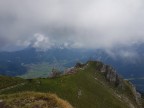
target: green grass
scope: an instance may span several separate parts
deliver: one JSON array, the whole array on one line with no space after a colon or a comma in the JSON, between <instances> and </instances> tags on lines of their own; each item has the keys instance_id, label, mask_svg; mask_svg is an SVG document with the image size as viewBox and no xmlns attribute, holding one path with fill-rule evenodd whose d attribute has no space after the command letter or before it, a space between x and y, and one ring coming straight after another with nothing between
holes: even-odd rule
<instances>
[{"instance_id":1,"label":"green grass","mask_svg":"<svg viewBox=\"0 0 144 108\"><path fill-rule=\"evenodd\" d=\"M25 80L21 78L18 78L14 77L16 78L5 76L0 76L0 89L2 89L12 86L26 82L25 81Z\"/></svg>"},{"instance_id":2,"label":"green grass","mask_svg":"<svg viewBox=\"0 0 144 108\"><path fill-rule=\"evenodd\" d=\"M90 62L88 66L84 70L80 69L77 69L78 72L75 74L62 76L57 78L49 79L50 78L45 79L39 78L28 81L26 84L20 87L16 87L8 90L2 91L0 94L8 94L26 91L45 92L45 93L49 92L57 94L57 95L63 99L68 101L74 108L129 108L129 103L122 99L119 99L119 97L115 95L115 89L113 89L112 85L111 87L105 79L103 75L100 75L102 74L96 71L98 70L100 63ZM97 70L96 68L97 66Z\"/></svg>"},{"instance_id":3,"label":"green grass","mask_svg":"<svg viewBox=\"0 0 144 108\"><path fill-rule=\"evenodd\" d=\"M52 70L53 66L48 63L42 63L38 64L28 64L24 66L27 67L28 71L29 72L27 72L23 75L17 77L20 77L25 79L36 78L41 78L39 77L44 78L48 77L49 74Z\"/></svg>"},{"instance_id":4,"label":"green grass","mask_svg":"<svg viewBox=\"0 0 144 108\"><path fill-rule=\"evenodd\" d=\"M144 99L142 99L142 107L144 108Z\"/></svg>"},{"instance_id":5,"label":"green grass","mask_svg":"<svg viewBox=\"0 0 144 108\"><path fill-rule=\"evenodd\" d=\"M28 64L24 66L27 67L28 71L24 74L17 77L20 77L25 79L40 78L47 78L54 67L55 68L59 70L63 70L67 67L65 67L61 65L59 64L61 63L50 64L46 62L42 62L44 63L36 64Z\"/></svg>"}]
</instances>

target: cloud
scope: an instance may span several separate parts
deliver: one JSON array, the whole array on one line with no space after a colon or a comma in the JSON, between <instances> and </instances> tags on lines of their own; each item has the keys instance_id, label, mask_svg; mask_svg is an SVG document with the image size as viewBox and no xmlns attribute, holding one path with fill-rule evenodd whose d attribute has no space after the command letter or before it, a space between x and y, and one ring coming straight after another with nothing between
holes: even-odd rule
<instances>
[{"instance_id":1,"label":"cloud","mask_svg":"<svg viewBox=\"0 0 144 108\"><path fill-rule=\"evenodd\" d=\"M51 42L50 43L50 39L47 37L41 34L36 34L34 35L35 39L32 45L32 47L40 49L42 48L44 50L50 49L54 44Z\"/></svg>"},{"instance_id":2,"label":"cloud","mask_svg":"<svg viewBox=\"0 0 144 108\"><path fill-rule=\"evenodd\" d=\"M55 45L49 38L49 37L39 33L37 33L35 34L26 40L24 41L18 40L16 45L19 46L24 47L22 48L31 47L38 49L39 50L44 50L44 51L48 49L49 49Z\"/></svg>"},{"instance_id":3,"label":"cloud","mask_svg":"<svg viewBox=\"0 0 144 108\"><path fill-rule=\"evenodd\" d=\"M0 45L0 49L2 50L17 49L24 48L30 45L37 48L48 49L55 45L56 46L62 45L66 47L75 48L99 48L110 49L116 46L122 45L125 46L131 45L139 42L144 43L144 20L143 22L144 16L144 4L143 0L91 0L93 1L85 0L71 0L73 1L67 0L0 0L0 37L1 41L4 40Z\"/></svg>"}]
</instances>

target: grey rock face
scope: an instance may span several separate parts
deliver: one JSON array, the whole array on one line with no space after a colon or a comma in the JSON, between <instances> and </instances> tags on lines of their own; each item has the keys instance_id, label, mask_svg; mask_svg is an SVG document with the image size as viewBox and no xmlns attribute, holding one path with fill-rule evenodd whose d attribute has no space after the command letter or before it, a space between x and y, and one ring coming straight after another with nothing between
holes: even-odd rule
<instances>
[{"instance_id":1,"label":"grey rock face","mask_svg":"<svg viewBox=\"0 0 144 108\"><path fill-rule=\"evenodd\" d=\"M115 69L108 65L104 65L103 63L102 69L101 67L100 72L104 74L106 79L111 83L115 84L116 87L121 87L119 88L124 89L125 88L124 79L120 77L117 73ZM133 93L134 95L135 100L138 105L141 106L141 98L141 94L137 92L135 86L131 83L129 82L130 85ZM143 107L139 107L141 108Z\"/></svg>"},{"instance_id":2,"label":"grey rock face","mask_svg":"<svg viewBox=\"0 0 144 108\"><path fill-rule=\"evenodd\" d=\"M100 68L100 72L104 73L105 76L108 81L115 84L117 86L123 85L122 84L121 79L117 73L115 69L110 66L106 65L103 65L101 69Z\"/></svg>"},{"instance_id":3,"label":"grey rock face","mask_svg":"<svg viewBox=\"0 0 144 108\"><path fill-rule=\"evenodd\" d=\"M71 68L69 68L64 71L64 74L72 74L76 73L75 68L73 67Z\"/></svg>"},{"instance_id":4,"label":"grey rock face","mask_svg":"<svg viewBox=\"0 0 144 108\"><path fill-rule=\"evenodd\" d=\"M138 91L137 93L135 86L131 83L130 84L135 98L136 103L140 106L141 106L142 106L141 99L141 95ZM143 107L139 107L141 108Z\"/></svg>"}]
</instances>

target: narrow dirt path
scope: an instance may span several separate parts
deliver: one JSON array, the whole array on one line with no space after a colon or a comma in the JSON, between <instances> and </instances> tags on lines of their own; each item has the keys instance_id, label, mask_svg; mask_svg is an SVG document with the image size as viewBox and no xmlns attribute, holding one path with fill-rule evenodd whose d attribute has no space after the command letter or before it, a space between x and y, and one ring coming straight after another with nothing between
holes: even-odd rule
<instances>
[{"instance_id":1,"label":"narrow dirt path","mask_svg":"<svg viewBox=\"0 0 144 108\"><path fill-rule=\"evenodd\" d=\"M7 87L8 88L0 89L0 92L11 89L16 87L25 85L25 83L21 83L16 85L15 85Z\"/></svg>"}]
</instances>

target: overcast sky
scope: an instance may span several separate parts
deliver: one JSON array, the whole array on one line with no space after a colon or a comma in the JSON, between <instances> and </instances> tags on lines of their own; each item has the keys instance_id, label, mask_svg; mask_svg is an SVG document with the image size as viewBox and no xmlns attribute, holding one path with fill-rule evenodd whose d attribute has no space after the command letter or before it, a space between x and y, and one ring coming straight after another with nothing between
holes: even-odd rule
<instances>
[{"instance_id":1,"label":"overcast sky","mask_svg":"<svg viewBox=\"0 0 144 108\"><path fill-rule=\"evenodd\" d=\"M112 48L118 46L129 46L137 43L144 42L144 0L0 0L0 50L14 50L24 48L30 46L37 48L48 49L52 47L61 45L65 47L76 48Z\"/></svg>"}]
</instances>

